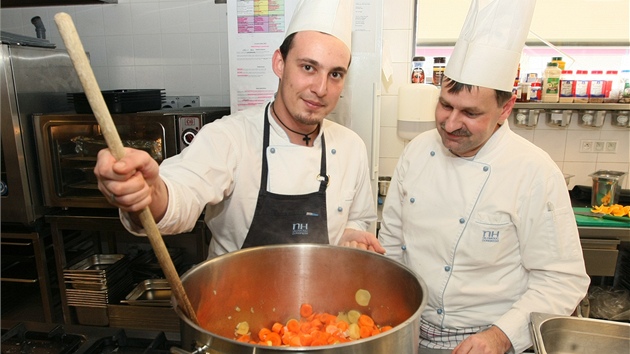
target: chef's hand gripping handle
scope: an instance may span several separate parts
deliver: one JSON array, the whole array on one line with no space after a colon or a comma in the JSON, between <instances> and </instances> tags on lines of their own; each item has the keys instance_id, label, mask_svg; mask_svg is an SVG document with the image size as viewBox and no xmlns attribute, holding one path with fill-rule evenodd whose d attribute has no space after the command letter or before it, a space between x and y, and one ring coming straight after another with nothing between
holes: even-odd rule
<instances>
[{"instance_id":1,"label":"chef's hand gripping handle","mask_svg":"<svg viewBox=\"0 0 630 354\"><path fill-rule=\"evenodd\" d=\"M94 75L71 17L64 12L55 14L54 18L62 38L84 89L87 99L100 126L109 149L117 160L121 159L126 153ZM149 208L145 207L140 214L141 223L145 229L156 256L170 286L177 302L189 319L198 324L196 314L191 305L159 231Z\"/></svg>"}]
</instances>

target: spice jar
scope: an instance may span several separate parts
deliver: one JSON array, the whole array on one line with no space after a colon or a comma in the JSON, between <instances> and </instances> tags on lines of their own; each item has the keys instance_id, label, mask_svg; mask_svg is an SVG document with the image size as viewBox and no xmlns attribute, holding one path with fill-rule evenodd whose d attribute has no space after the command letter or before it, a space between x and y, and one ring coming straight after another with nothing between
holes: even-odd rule
<instances>
[{"instance_id":1,"label":"spice jar","mask_svg":"<svg viewBox=\"0 0 630 354\"><path fill-rule=\"evenodd\" d=\"M444 57L435 57L434 59L432 83L437 86L441 86L444 73L445 69L446 58Z\"/></svg>"}]
</instances>

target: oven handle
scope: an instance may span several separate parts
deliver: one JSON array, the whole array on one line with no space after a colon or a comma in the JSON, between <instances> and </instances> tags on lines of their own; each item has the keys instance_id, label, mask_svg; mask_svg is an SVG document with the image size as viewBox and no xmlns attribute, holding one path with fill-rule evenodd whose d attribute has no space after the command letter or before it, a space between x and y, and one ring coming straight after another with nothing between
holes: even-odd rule
<instances>
[{"instance_id":1,"label":"oven handle","mask_svg":"<svg viewBox=\"0 0 630 354\"><path fill-rule=\"evenodd\" d=\"M119 161L125 154L124 147L103 97L71 17L66 13L60 12L55 15L54 19L67 50L79 77L93 112L100 126L108 146L115 158ZM150 210L147 206L141 212L140 219L166 278L179 305L183 311L194 323L198 324L195 312L192 307L186 294L180 279Z\"/></svg>"}]
</instances>

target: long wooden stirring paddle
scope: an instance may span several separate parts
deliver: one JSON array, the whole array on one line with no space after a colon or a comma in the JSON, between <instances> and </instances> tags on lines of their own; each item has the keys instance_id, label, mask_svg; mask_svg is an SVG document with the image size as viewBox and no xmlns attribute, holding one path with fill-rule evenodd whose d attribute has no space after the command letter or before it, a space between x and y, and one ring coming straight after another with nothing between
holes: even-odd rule
<instances>
[{"instance_id":1,"label":"long wooden stirring paddle","mask_svg":"<svg viewBox=\"0 0 630 354\"><path fill-rule=\"evenodd\" d=\"M124 147L103 97L71 17L64 12L55 14L54 19L83 87L89 103L100 126L106 142L114 157L119 161L125 154ZM159 231L149 208L145 207L140 214L141 223L145 229L156 256L170 286L175 299L184 312L194 323L198 324L196 314L191 305Z\"/></svg>"}]
</instances>

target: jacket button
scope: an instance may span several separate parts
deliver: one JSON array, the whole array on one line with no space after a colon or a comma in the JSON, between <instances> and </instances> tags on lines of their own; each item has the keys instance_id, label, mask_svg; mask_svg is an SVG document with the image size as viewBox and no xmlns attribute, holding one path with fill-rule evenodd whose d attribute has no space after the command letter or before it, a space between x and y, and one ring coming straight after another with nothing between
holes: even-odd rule
<instances>
[{"instance_id":1,"label":"jacket button","mask_svg":"<svg viewBox=\"0 0 630 354\"><path fill-rule=\"evenodd\" d=\"M460 224L461 224L465 223L465 219L464 218L460 218L459 220Z\"/></svg>"},{"instance_id":2,"label":"jacket button","mask_svg":"<svg viewBox=\"0 0 630 354\"><path fill-rule=\"evenodd\" d=\"M407 248L406 245L402 245L401 248L403 251L406 251Z\"/></svg>"},{"instance_id":3,"label":"jacket button","mask_svg":"<svg viewBox=\"0 0 630 354\"><path fill-rule=\"evenodd\" d=\"M451 268L448 264L447 266L444 267L444 269L446 272L450 272Z\"/></svg>"},{"instance_id":4,"label":"jacket button","mask_svg":"<svg viewBox=\"0 0 630 354\"><path fill-rule=\"evenodd\" d=\"M490 169L489 168L488 166L484 166L483 169L484 172L486 172Z\"/></svg>"},{"instance_id":5,"label":"jacket button","mask_svg":"<svg viewBox=\"0 0 630 354\"><path fill-rule=\"evenodd\" d=\"M410 198L410 202L413 203L415 203L415 198L411 197L413 198Z\"/></svg>"},{"instance_id":6,"label":"jacket button","mask_svg":"<svg viewBox=\"0 0 630 354\"><path fill-rule=\"evenodd\" d=\"M338 212L342 212L343 210L344 209L340 206L337 208Z\"/></svg>"},{"instance_id":7,"label":"jacket button","mask_svg":"<svg viewBox=\"0 0 630 354\"><path fill-rule=\"evenodd\" d=\"M332 149L331 152L332 154L336 154L336 149Z\"/></svg>"},{"instance_id":8,"label":"jacket button","mask_svg":"<svg viewBox=\"0 0 630 354\"><path fill-rule=\"evenodd\" d=\"M441 315L442 313L443 315L443 309L437 309L437 314Z\"/></svg>"},{"instance_id":9,"label":"jacket button","mask_svg":"<svg viewBox=\"0 0 630 354\"><path fill-rule=\"evenodd\" d=\"M272 154L275 153L275 148L270 148L270 151Z\"/></svg>"},{"instance_id":10,"label":"jacket button","mask_svg":"<svg viewBox=\"0 0 630 354\"><path fill-rule=\"evenodd\" d=\"M431 156L435 156L436 152L435 154L435 151L431 151L430 154Z\"/></svg>"}]
</instances>

